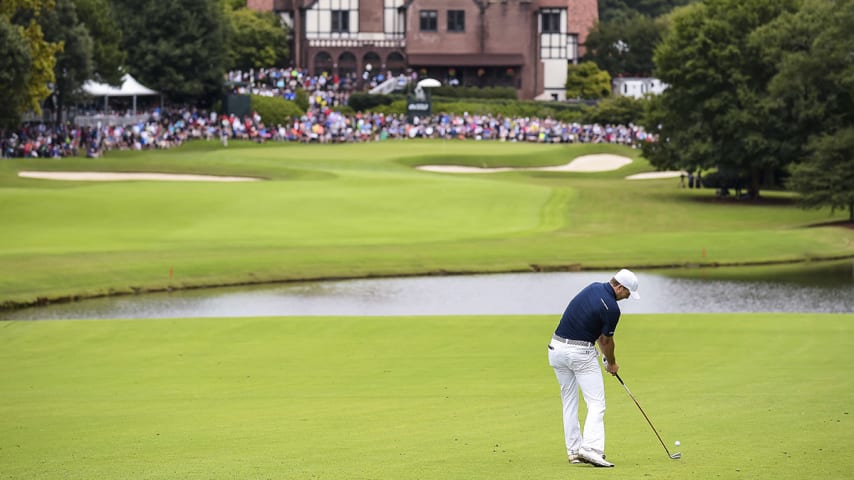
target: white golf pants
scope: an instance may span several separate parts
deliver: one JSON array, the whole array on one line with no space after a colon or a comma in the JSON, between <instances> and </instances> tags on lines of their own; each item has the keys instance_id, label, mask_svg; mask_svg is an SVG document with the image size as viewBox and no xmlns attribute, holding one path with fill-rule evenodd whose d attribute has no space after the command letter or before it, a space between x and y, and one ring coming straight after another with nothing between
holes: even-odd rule
<instances>
[{"instance_id":1,"label":"white golf pants","mask_svg":"<svg viewBox=\"0 0 854 480\"><path fill-rule=\"evenodd\" d=\"M567 454L576 454L581 447L605 454L605 440L604 417L606 407L603 377L598 362L597 350L592 346L569 345L552 339L548 350L549 362L555 372L561 390L564 430ZM582 435L578 418L578 393L579 387L586 402L587 414Z\"/></svg>"}]
</instances>

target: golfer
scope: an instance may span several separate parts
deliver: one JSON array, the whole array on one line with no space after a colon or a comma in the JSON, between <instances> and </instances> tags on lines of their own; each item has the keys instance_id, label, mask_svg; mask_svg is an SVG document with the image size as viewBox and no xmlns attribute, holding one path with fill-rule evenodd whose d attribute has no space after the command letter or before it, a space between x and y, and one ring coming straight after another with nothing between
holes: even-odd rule
<instances>
[{"instance_id":1,"label":"golfer","mask_svg":"<svg viewBox=\"0 0 854 480\"><path fill-rule=\"evenodd\" d=\"M588 463L600 467L614 467L612 463L605 460L605 440L604 415L606 406L603 377L599 365L595 343L599 343L599 348L607 361L606 370L613 375L618 372L619 367L614 354L615 346L613 337L620 317L620 309L617 302L630 297L638 299L638 278L630 270L622 269L608 282L591 284L583 289L570 301L548 346L549 363L553 367L561 390L565 442L570 463ZM587 413L582 436L578 418L578 393L579 387L586 403Z\"/></svg>"}]
</instances>

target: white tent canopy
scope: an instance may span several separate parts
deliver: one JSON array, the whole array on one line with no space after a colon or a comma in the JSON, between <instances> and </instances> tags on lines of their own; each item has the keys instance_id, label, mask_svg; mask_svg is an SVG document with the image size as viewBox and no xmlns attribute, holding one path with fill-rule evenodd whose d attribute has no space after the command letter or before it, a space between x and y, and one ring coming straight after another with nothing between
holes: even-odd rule
<instances>
[{"instance_id":1,"label":"white tent canopy","mask_svg":"<svg viewBox=\"0 0 854 480\"><path fill-rule=\"evenodd\" d=\"M421 80L417 83L417 87L426 88L436 88L442 85L440 81L432 78L426 78Z\"/></svg>"},{"instance_id":2,"label":"white tent canopy","mask_svg":"<svg viewBox=\"0 0 854 480\"><path fill-rule=\"evenodd\" d=\"M105 97L105 107L109 97L122 97L133 96L133 113L136 114L136 96L142 96L159 95L159 92L146 87L141 84L129 74L125 74L122 78L122 85L118 88L108 84L100 83L89 80L84 83L82 89L89 95L98 97L102 96Z\"/></svg>"}]
</instances>

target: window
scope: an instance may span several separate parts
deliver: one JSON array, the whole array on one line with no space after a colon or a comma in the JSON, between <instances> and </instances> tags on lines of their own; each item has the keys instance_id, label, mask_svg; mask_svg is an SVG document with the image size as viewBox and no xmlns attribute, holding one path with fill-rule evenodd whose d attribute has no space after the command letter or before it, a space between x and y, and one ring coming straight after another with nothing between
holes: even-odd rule
<instances>
[{"instance_id":1,"label":"window","mask_svg":"<svg viewBox=\"0 0 854 480\"><path fill-rule=\"evenodd\" d=\"M344 51L338 58L338 73L340 77L345 77L357 73L357 61L355 56L353 53Z\"/></svg>"},{"instance_id":2,"label":"window","mask_svg":"<svg viewBox=\"0 0 854 480\"><path fill-rule=\"evenodd\" d=\"M567 34L567 55L569 60L574 60L578 59L578 34Z\"/></svg>"},{"instance_id":3,"label":"window","mask_svg":"<svg viewBox=\"0 0 854 480\"><path fill-rule=\"evenodd\" d=\"M437 10L420 10L420 31L437 31Z\"/></svg>"},{"instance_id":4,"label":"window","mask_svg":"<svg viewBox=\"0 0 854 480\"><path fill-rule=\"evenodd\" d=\"M405 24L405 14L403 10L398 10L398 8L401 4L403 0L384 0L384 32L387 36L391 36L395 38L401 38L404 36L406 27Z\"/></svg>"},{"instance_id":5,"label":"window","mask_svg":"<svg viewBox=\"0 0 854 480\"><path fill-rule=\"evenodd\" d=\"M465 12L462 10L448 10L448 16L447 31L452 32L465 32Z\"/></svg>"},{"instance_id":6,"label":"window","mask_svg":"<svg viewBox=\"0 0 854 480\"><path fill-rule=\"evenodd\" d=\"M577 41L575 36L567 33L567 13L566 9L556 8L546 8L539 11L540 47L540 57L543 59L555 59L575 60L575 48Z\"/></svg>"},{"instance_id":7,"label":"window","mask_svg":"<svg viewBox=\"0 0 854 480\"><path fill-rule=\"evenodd\" d=\"M331 31L335 33L346 33L350 31L349 22L349 10L331 10Z\"/></svg>"},{"instance_id":8,"label":"window","mask_svg":"<svg viewBox=\"0 0 854 480\"><path fill-rule=\"evenodd\" d=\"M542 33L561 33L561 27L560 20L561 16L560 11L556 10L544 10L542 14Z\"/></svg>"},{"instance_id":9,"label":"window","mask_svg":"<svg viewBox=\"0 0 854 480\"><path fill-rule=\"evenodd\" d=\"M333 61L331 56L326 52L319 52L314 59L314 70L315 74L319 74L322 72L326 72L333 73Z\"/></svg>"}]
</instances>

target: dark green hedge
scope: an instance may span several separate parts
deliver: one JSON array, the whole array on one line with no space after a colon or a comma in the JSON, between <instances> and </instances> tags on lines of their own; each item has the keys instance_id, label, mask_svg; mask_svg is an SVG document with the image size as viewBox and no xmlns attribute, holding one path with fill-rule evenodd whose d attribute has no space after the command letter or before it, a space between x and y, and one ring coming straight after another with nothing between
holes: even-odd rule
<instances>
[{"instance_id":1,"label":"dark green hedge","mask_svg":"<svg viewBox=\"0 0 854 480\"><path fill-rule=\"evenodd\" d=\"M465 112L477 114L489 114L516 117L533 117L544 118L549 117L565 121L579 121L582 117L582 106L530 101L484 102L468 99L452 102L433 102L433 112L446 112L460 114Z\"/></svg>"},{"instance_id":2,"label":"dark green hedge","mask_svg":"<svg viewBox=\"0 0 854 480\"><path fill-rule=\"evenodd\" d=\"M516 89L512 87L486 87L482 88L474 87L462 87L443 86L430 89L434 98L438 97L462 99L508 99L515 100L518 98Z\"/></svg>"},{"instance_id":3,"label":"dark green hedge","mask_svg":"<svg viewBox=\"0 0 854 480\"><path fill-rule=\"evenodd\" d=\"M433 104L432 111L436 113L443 112L457 114L469 113L474 114L486 114L501 115L511 117L535 117L544 118L549 117L569 122L582 120L585 103L565 103L509 100L505 99L453 99L438 97L433 97ZM388 97L384 100L375 102L375 106L368 109L357 109L353 104L351 95L350 106L356 111L366 111L389 114L406 114L406 100ZM380 95L371 95L371 97L384 97Z\"/></svg>"},{"instance_id":4,"label":"dark green hedge","mask_svg":"<svg viewBox=\"0 0 854 480\"><path fill-rule=\"evenodd\" d=\"M456 91L471 90L490 90L443 87L432 89L433 112L484 114L502 115L512 117L533 117L544 118L549 117L566 122L573 122L628 125L630 123L641 124L648 100L625 97L614 97L598 101L578 101L556 102L524 101L502 98L455 98L438 95L446 92L446 88ZM402 114L406 114L406 101L401 95L386 95L352 94L349 101L349 106L353 111Z\"/></svg>"},{"instance_id":5,"label":"dark green hedge","mask_svg":"<svg viewBox=\"0 0 854 480\"><path fill-rule=\"evenodd\" d=\"M377 95L365 93L352 93L348 99L348 104L354 111L377 111L377 107L385 105L390 105L394 100L393 96L385 95Z\"/></svg>"}]
</instances>

